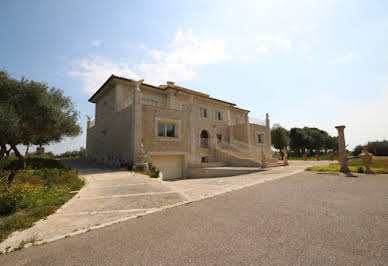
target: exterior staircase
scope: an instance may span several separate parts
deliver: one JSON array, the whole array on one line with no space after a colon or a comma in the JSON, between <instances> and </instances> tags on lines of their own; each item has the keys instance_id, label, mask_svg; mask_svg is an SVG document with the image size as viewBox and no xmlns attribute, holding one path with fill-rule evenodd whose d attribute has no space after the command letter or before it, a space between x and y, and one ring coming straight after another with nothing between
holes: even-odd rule
<instances>
[{"instance_id":1,"label":"exterior staircase","mask_svg":"<svg viewBox=\"0 0 388 266\"><path fill-rule=\"evenodd\" d=\"M223 177L239 175L248 174L263 171L263 169L256 167L238 167L224 166L221 166L217 167L191 167L187 168L186 177L189 178L204 178Z\"/></svg>"},{"instance_id":2,"label":"exterior staircase","mask_svg":"<svg viewBox=\"0 0 388 266\"><path fill-rule=\"evenodd\" d=\"M219 142L215 150L215 161L207 163L198 163L189 165L185 174L187 178L203 178L222 177L240 175L263 171L259 157L261 151L261 147L252 146L248 148L248 144L240 141L234 141L231 144L223 142ZM282 162L272 158L266 160L266 167L274 167L281 166Z\"/></svg>"}]
</instances>

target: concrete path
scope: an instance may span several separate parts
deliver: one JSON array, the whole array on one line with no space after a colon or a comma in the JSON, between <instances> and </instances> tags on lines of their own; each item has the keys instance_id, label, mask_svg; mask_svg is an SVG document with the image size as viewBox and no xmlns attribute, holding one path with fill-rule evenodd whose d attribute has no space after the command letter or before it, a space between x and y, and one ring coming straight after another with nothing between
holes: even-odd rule
<instances>
[{"instance_id":1,"label":"concrete path","mask_svg":"<svg viewBox=\"0 0 388 266\"><path fill-rule=\"evenodd\" d=\"M387 265L388 257L388 175L369 175L357 174L359 178L348 178L339 174L320 174L309 172L303 172L288 177L257 185L148 215L65 239L0 256L0 265L175 265Z\"/></svg>"},{"instance_id":2,"label":"concrete path","mask_svg":"<svg viewBox=\"0 0 388 266\"><path fill-rule=\"evenodd\" d=\"M190 202L199 200L257 184L285 177L303 171L307 166L321 164L328 164L328 161L313 162L291 161L290 166L273 168L257 173L228 177L188 179L173 181L163 181L139 174L127 171L117 171L96 169L74 164L80 172L81 177L86 180L86 185L77 195L63 206L55 213L43 220L39 221L32 227L23 231L14 233L7 239L0 244L0 251L4 251L8 247L15 248L23 241L26 247L31 246L31 242L38 244L49 242L89 231L158 211Z\"/></svg>"},{"instance_id":3,"label":"concrete path","mask_svg":"<svg viewBox=\"0 0 388 266\"><path fill-rule=\"evenodd\" d=\"M8 247L15 248L23 241L26 243L33 242L39 244L52 241L85 232L89 230L99 228L148 213L186 201L183 196L163 185L159 180L150 178L147 176L127 171L118 171L114 172L107 170L103 171L96 169L87 169L80 172L82 178L86 180L86 186L55 213L44 219L39 221L32 227L20 232L15 232L7 239L0 244L0 250L3 251Z\"/></svg>"},{"instance_id":4,"label":"concrete path","mask_svg":"<svg viewBox=\"0 0 388 266\"><path fill-rule=\"evenodd\" d=\"M207 178L187 179L164 182L163 184L171 189L179 192L191 201L199 200L246 187L289 176L304 171L307 167L315 165L327 165L333 162L328 161L289 161L289 166L276 167L272 168L267 168L262 171L248 174L226 177Z\"/></svg>"}]
</instances>

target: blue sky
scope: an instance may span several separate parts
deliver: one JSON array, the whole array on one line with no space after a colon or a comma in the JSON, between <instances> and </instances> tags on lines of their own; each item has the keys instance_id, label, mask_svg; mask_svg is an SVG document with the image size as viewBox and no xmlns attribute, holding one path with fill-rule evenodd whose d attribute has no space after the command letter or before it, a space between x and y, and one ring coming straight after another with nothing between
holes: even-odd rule
<instances>
[{"instance_id":1,"label":"blue sky","mask_svg":"<svg viewBox=\"0 0 388 266\"><path fill-rule=\"evenodd\" d=\"M158 85L170 80L182 86L208 93L214 97L233 102L239 106L251 110L251 117L263 118L266 112L270 112L272 124L278 123L287 128L298 126L315 126L335 134L334 125L343 124L347 126L345 133L350 148L369 140L388 139L388 22L388 1L336 1L330 0L316 1L94 1L12 1L2 0L0 4L0 67L6 69L12 77L23 77L46 82L51 86L63 89L67 95L72 97L80 114L80 123L85 127L86 121L85 115L94 115L94 105L86 101L112 73L130 78L144 78L147 83ZM52 145L47 149L58 153L85 146L85 132L82 136Z\"/></svg>"}]
</instances>

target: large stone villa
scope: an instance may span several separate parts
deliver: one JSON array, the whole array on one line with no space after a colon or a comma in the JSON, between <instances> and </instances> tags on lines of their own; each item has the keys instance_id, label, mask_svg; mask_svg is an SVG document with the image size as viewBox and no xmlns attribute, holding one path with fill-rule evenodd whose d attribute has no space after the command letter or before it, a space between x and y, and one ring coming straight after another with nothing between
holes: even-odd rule
<instances>
[{"instance_id":1,"label":"large stone villa","mask_svg":"<svg viewBox=\"0 0 388 266\"><path fill-rule=\"evenodd\" d=\"M271 149L270 126L268 114L265 121L255 120L248 118L249 111L236 107L236 104L213 98L207 94L181 87L176 85L172 81L158 87L145 83L112 75L88 101L95 103L95 121L89 119L87 129L87 158L116 166L125 163L130 163L136 166L149 162L160 170L164 179L172 179L186 177L194 177L199 174L198 170L205 167L238 166L260 166L262 157L271 158Z\"/></svg>"}]
</instances>

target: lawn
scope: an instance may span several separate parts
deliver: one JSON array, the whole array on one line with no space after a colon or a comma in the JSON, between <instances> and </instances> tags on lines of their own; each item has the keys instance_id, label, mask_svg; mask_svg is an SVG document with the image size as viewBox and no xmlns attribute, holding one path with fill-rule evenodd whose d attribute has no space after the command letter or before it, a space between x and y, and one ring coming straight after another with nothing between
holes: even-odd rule
<instances>
[{"instance_id":1,"label":"lawn","mask_svg":"<svg viewBox=\"0 0 388 266\"><path fill-rule=\"evenodd\" d=\"M300 157L290 156L289 155L288 160L303 160L303 157ZM320 155L320 160L329 160L329 155L325 154L326 155ZM306 158L308 159L306 160L312 161L316 161L315 156L311 156ZM333 160L336 161L338 157L337 155L333 155Z\"/></svg>"},{"instance_id":2,"label":"lawn","mask_svg":"<svg viewBox=\"0 0 388 266\"><path fill-rule=\"evenodd\" d=\"M26 158L27 168L17 174L12 184L8 188L6 180L11 170L15 168L17 164L17 157L11 157L0 163L0 242L4 240L10 234L15 231L25 229L31 226L37 221L53 213L62 205L71 198L74 194L68 192L78 190L84 185L84 181L79 178L77 172L65 168L54 158L46 155L40 156L31 155Z\"/></svg>"},{"instance_id":3,"label":"lawn","mask_svg":"<svg viewBox=\"0 0 388 266\"><path fill-rule=\"evenodd\" d=\"M375 172L375 173L384 174L388 174L388 157L374 157L372 163L371 170ZM305 170L311 171L328 172L338 172L340 169L340 164L338 163L331 163L333 164L322 166L315 166L309 167ZM355 173L358 172L363 172L365 171L365 167L364 167L361 159L351 159L348 164L349 166L350 171Z\"/></svg>"}]
</instances>

